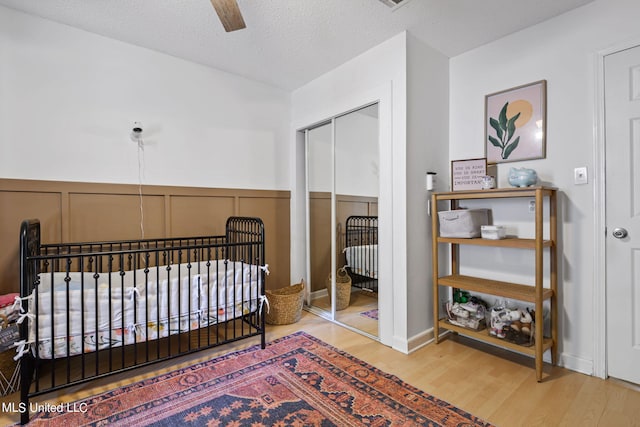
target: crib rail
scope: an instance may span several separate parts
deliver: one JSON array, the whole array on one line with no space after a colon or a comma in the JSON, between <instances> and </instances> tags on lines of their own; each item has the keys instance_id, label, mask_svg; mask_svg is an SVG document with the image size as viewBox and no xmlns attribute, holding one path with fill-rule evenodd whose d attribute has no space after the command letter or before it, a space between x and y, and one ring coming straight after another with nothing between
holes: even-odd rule
<instances>
[{"instance_id":1,"label":"crib rail","mask_svg":"<svg viewBox=\"0 0 640 427\"><path fill-rule=\"evenodd\" d=\"M345 251L352 247L368 247L372 248L378 244L378 216L359 216L355 215L348 217L345 223ZM354 251L350 254L352 258L351 263L358 266L367 266L369 270L377 272L378 263L377 250L367 250L363 249ZM368 291L377 291L377 276L374 278L372 272L367 275L360 274L348 267L348 271L352 279L352 285Z\"/></svg>"},{"instance_id":2,"label":"crib rail","mask_svg":"<svg viewBox=\"0 0 640 427\"><path fill-rule=\"evenodd\" d=\"M352 246L376 244L378 243L378 216L349 216L346 221L346 227L345 238L346 240L345 247Z\"/></svg>"},{"instance_id":3,"label":"crib rail","mask_svg":"<svg viewBox=\"0 0 640 427\"><path fill-rule=\"evenodd\" d=\"M265 324L261 304L265 289L264 226L259 218L232 217L227 220L225 235L117 241L49 244L40 244L40 225L38 220L27 220L22 223L20 242L21 295L23 311L37 314L31 320L31 333L26 320L21 327L21 339L32 344L31 351L23 354L21 368L21 401L27 409L30 398L70 386L253 336L261 336L261 346L265 347ZM40 316L41 312L57 313L47 325ZM50 348L39 346L48 336L51 340ZM107 294L108 308L99 302ZM28 409L22 416L22 423L28 422ZM123 313L119 318L111 318L119 309ZM66 324L56 323L56 316L65 320ZM49 300L43 297L48 289L51 294ZM79 337L80 343L71 339L65 337ZM74 309L81 314L74 317ZM31 297L31 308L26 297Z\"/></svg>"}]
</instances>

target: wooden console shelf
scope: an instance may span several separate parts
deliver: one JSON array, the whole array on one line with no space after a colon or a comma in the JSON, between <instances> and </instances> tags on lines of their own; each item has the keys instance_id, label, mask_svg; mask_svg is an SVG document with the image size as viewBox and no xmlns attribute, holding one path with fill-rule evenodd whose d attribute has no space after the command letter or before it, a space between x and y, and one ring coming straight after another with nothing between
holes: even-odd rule
<instances>
[{"instance_id":1,"label":"wooden console shelf","mask_svg":"<svg viewBox=\"0 0 640 427\"><path fill-rule=\"evenodd\" d=\"M535 203L535 238L521 238L510 236L502 240L451 238L438 236L438 216L436 211L432 215L432 227L433 249L432 254L433 274L434 342L439 343L441 329L448 330L508 349L534 356L537 381L542 381L544 352L550 349L552 362L555 366L557 358L557 245L557 189L543 186L520 188L509 188L433 193L431 203L435 208L440 201L449 201L451 209L458 208L460 200L534 197ZM529 347L518 345L490 335L487 330L475 331L449 323L444 319L440 305L440 286L503 297L535 304L534 346ZM535 274L532 284L511 283L482 278L460 275L459 251L461 245L469 245L527 250L534 252ZM450 274L442 276L439 271L439 246L444 244L449 245L451 257ZM551 337L544 337L543 301L549 301L550 307ZM543 239L543 216L545 200L549 208L549 239ZM544 268L545 248L548 248L549 276L549 287L544 287Z\"/></svg>"}]
</instances>

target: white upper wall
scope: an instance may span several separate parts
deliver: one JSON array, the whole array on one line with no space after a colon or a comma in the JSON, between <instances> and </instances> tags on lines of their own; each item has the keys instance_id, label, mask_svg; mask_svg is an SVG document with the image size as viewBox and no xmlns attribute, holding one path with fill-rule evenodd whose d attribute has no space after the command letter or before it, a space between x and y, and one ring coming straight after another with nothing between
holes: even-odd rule
<instances>
[{"instance_id":1,"label":"white upper wall","mask_svg":"<svg viewBox=\"0 0 640 427\"><path fill-rule=\"evenodd\" d=\"M0 177L4 178L123 183L139 183L137 145L128 138L134 121L142 121L144 127L143 180L144 184L283 190L289 189L289 150L290 95L279 89L152 51L0 7Z\"/></svg>"},{"instance_id":2,"label":"white upper wall","mask_svg":"<svg viewBox=\"0 0 640 427\"><path fill-rule=\"evenodd\" d=\"M407 145L406 188L407 194L406 207L407 229L407 265L409 329L409 336L416 338L424 335L433 325L431 249L431 232L427 206L429 194L426 190L426 172L436 172L441 182L448 174L448 143L449 59L434 49L409 34L408 40L407 69L408 82L407 87Z\"/></svg>"},{"instance_id":3,"label":"white upper wall","mask_svg":"<svg viewBox=\"0 0 640 427\"><path fill-rule=\"evenodd\" d=\"M484 157L484 98L487 94L543 79L547 79L547 159L501 164L498 171L499 186L507 186L507 173L510 166L534 168L542 181L559 188L560 240L560 339L561 361L565 366L591 373L594 354L593 340L594 210L593 174L594 170L595 60L597 52L635 39L640 45L640 3L636 0L597 0L590 4L452 59L450 63L450 159L457 159ZM589 185L573 185L573 168L586 165L590 175ZM511 218L527 218L526 205L512 205ZM476 258L482 259L486 269L487 253L479 251Z\"/></svg>"}]
</instances>

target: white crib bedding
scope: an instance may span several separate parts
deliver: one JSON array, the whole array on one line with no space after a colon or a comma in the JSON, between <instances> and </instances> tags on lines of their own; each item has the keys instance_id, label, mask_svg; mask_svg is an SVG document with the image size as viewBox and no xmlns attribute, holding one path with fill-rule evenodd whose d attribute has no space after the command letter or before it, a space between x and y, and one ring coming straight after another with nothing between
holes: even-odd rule
<instances>
[{"instance_id":1,"label":"white crib bedding","mask_svg":"<svg viewBox=\"0 0 640 427\"><path fill-rule=\"evenodd\" d=\"M363 276L376 279L378 278L378 272L377 270L378 262L377 244L373 244L371 245L364 245L350 246L345 248L344 251L346 259L346 263L353 273Z\"/></svg>"},{"instance_id":2,"label":"white crib bedding","mask_svg":"<svg viewBox=\"0 0 640 427\"><path fill-rule=\"evenodd\" d=\"M189 270L185 264L171 266L168 274L166 266L151 268L147 276L142 268L135 271L100 273L96 280L93 273L41 273L40 283L29 302L29 312L37 317L38 331L37 338L38 357L48 359L80 354L102 349L152 340L208 326L254 312L259 307L261 283L260 267L244 263L220 260L209 262L193 263ZM30 342L36 342L36 319L31 315L30 328ZM38 309L36 314L35 297ZM53 293L51 284L53 278Z\"/></svg>"}]
</instances>

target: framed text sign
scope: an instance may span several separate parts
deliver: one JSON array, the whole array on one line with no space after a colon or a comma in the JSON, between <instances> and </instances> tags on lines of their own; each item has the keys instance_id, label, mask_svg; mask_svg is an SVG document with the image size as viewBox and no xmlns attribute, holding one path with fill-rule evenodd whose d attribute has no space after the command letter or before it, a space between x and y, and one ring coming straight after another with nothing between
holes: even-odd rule
<instances>
[{"instance_id":1,"label":"framed text sign","mask_svg":"<svg viewBox=\"0 0 640 427\"><path fill-rule=\"evenodd\" d=\"M455 160L451 162L451 175L452 191L482 189L483 178L487 173L487 158L480 158L478 159Z\"/></svg>"}]
</instances>

